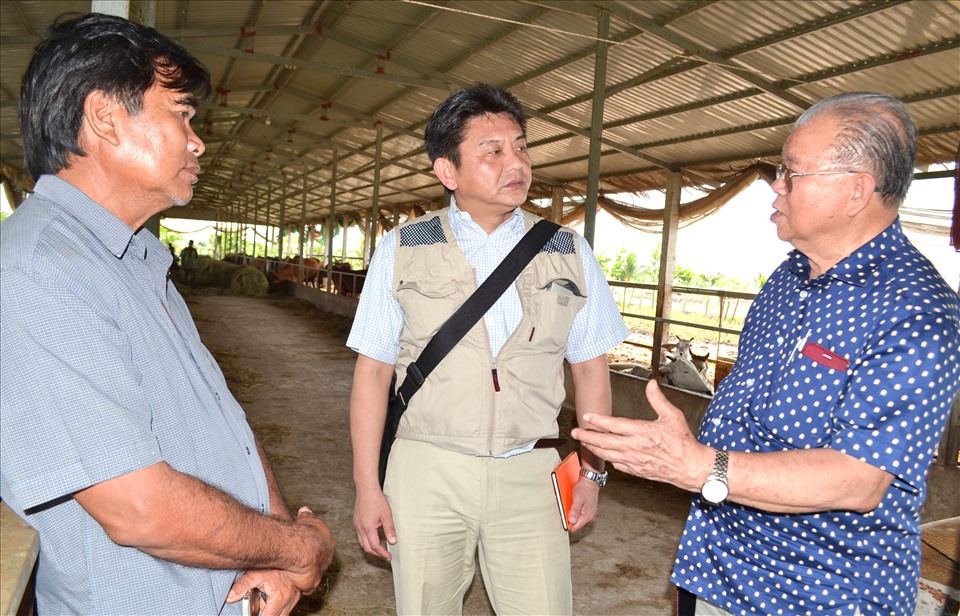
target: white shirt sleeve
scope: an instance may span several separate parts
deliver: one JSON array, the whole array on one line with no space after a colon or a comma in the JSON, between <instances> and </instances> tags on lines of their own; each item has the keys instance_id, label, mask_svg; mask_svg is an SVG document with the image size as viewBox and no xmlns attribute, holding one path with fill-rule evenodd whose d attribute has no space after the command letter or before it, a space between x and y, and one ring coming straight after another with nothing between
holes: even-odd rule
<instances>
[{"instance_id":1,"label":"white shirt sleeve","mask_svg":"<svg viewBox=\"0 0 960 616\"><path fill-rule=\"evenodd\" d=\"M605 276L589 244L583 236L577 234L585 276L587 301L574 319L568 339L565 357L571 363L587 361L605 353L626 339L630 333L624 322Z\"/></svg>"},{"instance_id":2,"label":"white shirt sleeve","mask_svg":"<svg viewBox=\"0 0 960 616\"><path fill-rule=\"evenodd\" d=\"M395 263L396 245L396 230L394 229L383 236L371 260L351 330L346 345L354 351L378 361L389 364L396 364L400 349L399 340L403 324L403 311L392 291Z\"/></svg>"}]
</instances>

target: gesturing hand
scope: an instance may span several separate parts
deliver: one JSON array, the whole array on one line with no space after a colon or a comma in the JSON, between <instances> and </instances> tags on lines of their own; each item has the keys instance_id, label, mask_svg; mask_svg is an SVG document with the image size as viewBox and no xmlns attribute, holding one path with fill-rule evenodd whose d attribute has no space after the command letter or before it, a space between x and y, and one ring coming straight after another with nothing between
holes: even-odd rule
<instances>
[{"instance_id":1,"label":"gesturing hand","mask_svg":"<svg viewBox=\"0 0 960 616\"><path fill-rule=\"evenodd\" d=\"M697 441L691 432L682 411L668 401L655 381L651 379L646 388L647 399L658 416L656 421L637 420L590 414L586 414L582 419L582 426L573 430L572 436L593 453L611 463L619 470L641 477L671 484L689 491L699 491L702 471L711 467L711 450Z\"/></svg>"}]
</instances>

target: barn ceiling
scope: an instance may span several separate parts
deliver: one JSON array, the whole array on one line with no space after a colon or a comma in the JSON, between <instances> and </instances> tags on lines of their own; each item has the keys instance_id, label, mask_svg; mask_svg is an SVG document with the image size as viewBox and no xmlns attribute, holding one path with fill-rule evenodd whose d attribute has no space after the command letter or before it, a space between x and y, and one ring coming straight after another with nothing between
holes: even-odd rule
<instances>
[{"instance_id":1,"label":"barn ceiling","mask_svg":"<svg viewBox=\"0 0 960 616\"><path fill-rule=\"evenodd\" d=\"M492 82L514 91L529 112L528 138L535 170L531 198L548 197L559 189L569 199L586 197L595 97L602 101L598 194L663 188L668 171L681 171L686 185L716 186L755 162L775 162L793 120L812 103L840 91L880 90L904 99L921 130L918 158L922 167L955 160L960 134L960 3L953 1L616 1L130 0L130 15L179 41L210 68L216 93L198 111L194 127L206 144L202 175L191 204L176 211L176 216L278 224L283 209L288 221L299 218L305 203L306 222L325 222L334 207L338 219L367 217L375 200L384 216L414 207L429 209L444 195L423 148L422 131L427 115L451 92L475 82ZM90 1L0 0L0 154L4 176L21 189L26 183L16 109L22 73L46 25L61 12L89 12Z\"/></svg>"}]
</instances>

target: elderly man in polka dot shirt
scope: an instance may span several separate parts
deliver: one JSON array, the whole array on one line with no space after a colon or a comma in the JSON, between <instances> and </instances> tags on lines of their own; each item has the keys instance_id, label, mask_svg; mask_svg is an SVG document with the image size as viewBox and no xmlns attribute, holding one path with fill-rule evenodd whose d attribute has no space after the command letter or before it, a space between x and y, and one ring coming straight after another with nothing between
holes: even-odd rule
<instances>
[{"instance_id":1,"label":"elderly man in polka dot shirt","mask_svg":"<svg viewBox=\"0 0 960 616\"><path fill-rule=\"evenodd\" d=\"M723 380L694 438L681 412L667 401L653 380L647 385L647 398L660 417L656 422L586 415L573 437L620 470L696 492L670 580L678 586L680 614L779 614L912 615L915 608L920 557L919 520L926 493L926 475L960 384L960 305L957 294L905 237L897 214L913 175L917 129L903 104L887 95L849 92L821 101L799 117L785 145L776 181L772 215L779 237L796 248L771 276L751 308L740 339L739 358L729 376Z\"/></svg>"}]
</instances>

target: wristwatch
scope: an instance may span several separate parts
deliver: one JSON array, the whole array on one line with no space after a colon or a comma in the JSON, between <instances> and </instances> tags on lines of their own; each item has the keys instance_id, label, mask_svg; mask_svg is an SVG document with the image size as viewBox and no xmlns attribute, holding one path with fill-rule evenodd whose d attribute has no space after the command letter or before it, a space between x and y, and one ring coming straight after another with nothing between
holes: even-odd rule
<instances>
[{"instance_id":1,"label":"wristwatch","mask_svg":"<svg viewBox=\"0 0 960 616\"><path fill-rule=\"evenodd\" d=\"M727 497L729 492L727 481L727 471L729 456L727 451L717 449L712 473L707 478L701 489L701 495L702 499L711 504L721 504Z\"/></svg>"},{"instance_id":2,"label":"wristwatch","mask_svg":"<svg viewBox=\"0 0 960 616\"><path fill-rule=\"evenodd\" d=\"M608 471L601 472L597 472L589 469L581 468L579 472L580 477L582 477L597 484L602 487L606 484L608 477Z\"/></svg>"}]
</instances>

